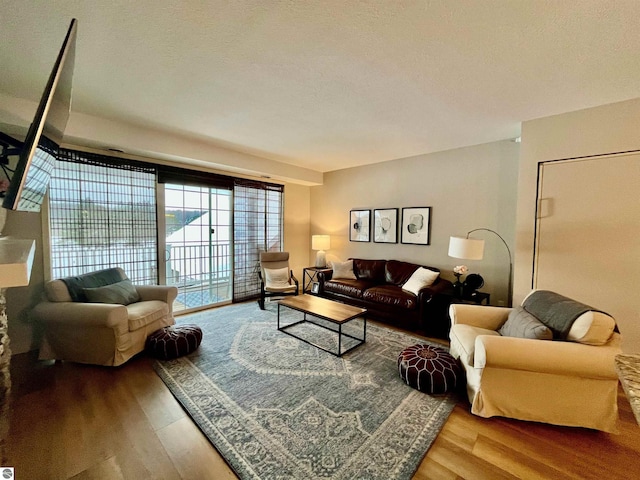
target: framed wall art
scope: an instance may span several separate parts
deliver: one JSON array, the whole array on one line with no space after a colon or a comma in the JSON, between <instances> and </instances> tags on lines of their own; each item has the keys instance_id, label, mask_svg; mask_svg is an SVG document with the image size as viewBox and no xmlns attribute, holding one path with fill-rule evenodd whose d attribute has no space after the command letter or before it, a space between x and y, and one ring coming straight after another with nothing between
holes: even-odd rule
<instances>
[{"instance_id":1,"label":"framed wall art","mask_svg":"<svg viewBox=\"0 0 640 480\"><path fill-rule=\"evenodd\" d=\"M374 209L374 242L381 243L397 243L398 208L392 208L388 209Z\"/></svg>"},{"instance_id":2,"label":"framed wall art","mask_svg":"<svg viewBox=\"0 0 640 480\"><path fill-rule=\"evenodd\" d=\"M361 242L370 242L370 220L371 210L350 210L350 232L349 237L350 241Z\"/></svg>"},{"instance_id":3,"label":"framed wall art","mask_svg":"<svg viewBox=\"0 0 640 480\"><path fill-rule=\"evenodd\" d=\"M431 207L408 207L402 209L401 243L406 244L430 245L430 239Z\"/></svg>"}]
</instances>

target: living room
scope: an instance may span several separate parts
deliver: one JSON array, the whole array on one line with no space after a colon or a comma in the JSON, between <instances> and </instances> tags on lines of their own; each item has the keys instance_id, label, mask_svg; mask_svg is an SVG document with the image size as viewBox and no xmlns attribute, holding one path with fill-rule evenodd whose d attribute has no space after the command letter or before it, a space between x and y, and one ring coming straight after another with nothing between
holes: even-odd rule
<instances>
[{"instance_id":1,"label":"living room","mask_svg":"<svg viewBox=\"0 0 640 480\"><path fill-rule=\"evenodd\" d=\"M633 252L617 250L605 254L610 266L595 283L574 272L543 281L536 254L540 162L639 151L640 92L637 88L638 67L631 55L608 65L610 74L597 76L588 87L569 82L576 77L564 71L534 92L521 86L511 102L536 103L534 93L555 96L543 109L530 108L493 136L474 130L476 137L442 139L431 146L417 143L419 129L426 138L439 122L414 126L414 135L401 146L400 133L391 129L397 111L383 110L390 120L378 124L365 122L350 131L351 137L363 136L362 129L375 132L361 144L362 151L337 151L342 136L322 129L321 112L310 122L324 140L324 149L317 146L308 164L297 164L291 159L304 154L301 146L285 155L274 146L291 138L284 134L270 144L257 130L253 132L263 143L243 144L241 135L224 137L220 129L207 140L200 133L190 135L151 128L154 124L127 123L72 109L65 137L66 146L104 152L106 146L124 151L125 158L142 159L208 171L260 178L284 184L284 246L291 256L291 265L297 277L302 279L302 269L314 264L316 252L311 249L311 235L330 234L331 246L326 253L344 261L349 257L397 259L440 268L442 277L454 281L453 267L463 262L448 256L449 238L482 227L499 232L511 248L514 263L513 298L508 299L509 259L503 245L494 236L487 236L484 259L466 262L471 272L481 274L493 305L519 304L532 288L547 288L572 283L565 291L614 314L623 337L623 351L636 353L640 348L640 323L628 292L629 286L640 285L637 269L629 266ZM10 211L2 234L36 240L36 256L29 286L7 289L7 309L13 355L25 354L38 348L39 337L28 320L28 309L39 300L44 282L50 278L44 267L47 245L46 216ZM391 244L349 241L349 211L355 209L401 208L431 206L431 239L429 245ZM51 20L46 23L54 45L71 16L80 18L80 34L76 69L85 76L81 43L89 41L96 17L70 4L44 7ZM26 129L35 109L33 95L0 88L0 124ZM625 225L624 235L637 235L637 224L628 221L628 211L613 209L610 218L616 226L616 236L622 236L619 225ZM28 17L43 18L42 6L20 4L11 26L17 30ZM634 30L622 17L633 18L633 6L629 5L605 17L612 31L620 22L628 34ZM170 109L166 92L151 91L147 102L155 104L155 118L162 118ZM387 71L391 82L403 77L392 72L396 56L388 52L378 69L365 70L369 76ZM449 110L464 112L472 100L461 92L449 98ZM368 92L369 82L366 76L346 82L355 92ZM562 101L570 90L591 91L599 88L599 95ZM572 435L535 425L540 438ZM590 34L604 42L603 19L591 24ZM591 259L565 252L565 260L576 265L589 264ZM400 110L415 115L410 96L400 97ZM135 11L128 20L112 13L112 24L133 22L143 11ZM276 73L261 74L268 87L280 81ZM77 84L79 106L92 94ZM465 428L454 422L447 432L450 440ZM622 36L621 44L631 52L638 41ZM310 106L304 104L277 112L282 117ZM417 13L409 8L385 12L405 17ZM601 1L580 7L592 14L602 7ZM527 428L515 422L497 427L500 431ZM343 26L354 20L344 12L345 18L330 18ZM218 5L221 16L240 14ZM472 117L462 125L483 123L483 117ZM496 90L485 85L481 91L499 98ZM310 38L316 41L324 32L309 30ZM299 130L292 120L283 123L294 133ZM169 48L176 32L170 32L163 47ZM589 59L591 69L607 58ZM330 72L333 64L326 58L320 63ZM396 154L380 153L394 143ZM344 168L349 153L358 160ZM228 122L243 129L243 118ZM117 54L105 51L104 63ZM322 6L317 5L319 18L325 19ZM460 413L461 423L474 421ZM103 93L92 101L102 101L109 96ZM639 438L632 436L623 440L631 444ZM602 198L594 195L591 201L599 205ZM268 124L269 115L255 117ZM489 428L486 424L474 424L478 430ZM111 104L103 104L105 112L116 106ZM105 70L89 77L94 82ZM133 118L138 113L129 111L124 117ZM586 443L597 443L597 438L589 437ZM533 3L530 8L551 8ZM288 98L283 93L273 104ZM401 88L412 90L409 80ZM366 111L366 105L349 105ZM558 88L566 80L569 88ZM458 119L452 112L449 122ZM39 76L33 83L44 83ZM259 13L270 19L266 10ZM5 52L11 58L15 50ZM589 229L579 235L590 235Z\"/></svg>"}]
</instances>

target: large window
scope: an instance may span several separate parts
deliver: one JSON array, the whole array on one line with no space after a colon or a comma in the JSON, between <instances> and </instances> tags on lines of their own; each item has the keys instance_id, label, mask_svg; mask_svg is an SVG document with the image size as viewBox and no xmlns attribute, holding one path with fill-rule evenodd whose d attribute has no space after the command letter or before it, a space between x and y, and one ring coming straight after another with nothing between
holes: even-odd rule
<instances>
[{"instance_id":1,"label":"large window","mask_svg":"<svg viewBox=\"0 0 640 480\"><path fill-rule=\"evenodd\" d=\"M157 238L155 172L150 168L122 163L98 155L61 149L60 156L53 173L49 193L51 260L52 279L85 273L114 266L123 268L131 280L139 284L157 284Z\"/></svg>"},{"instance_id":2,"label":"large window","mask_svg":"<svg viewBox=\"0 0 640 480\"><path fill-rule=\"evenodd\" d=\"M283 187L278 185L238 180L234 187L234 291L233 298L235 302L258 297L260 290L258 277L259 257L259 251L280 251L282 247L283 225Z\"/></svg>"},{"instance_id":3,"label":"large window","mask_svg":"<svg viewBox=\"0 0 640 480\"><path fill-rule=\"evenodd\" d=\"M166 183L164 189L165 221L166 283L178 287L178 296L174 306L174 311L199 308L231 300L231 270L232 266L231 209L232 190L197 186Z\"/></svg>"},{"instance_id":4,"label":"large window","mask_svg":"<svg viewBox=\"0 0 640 480\"><path fill-rule=\"evenodd\" d=\"M185 286L184 298L185 308L193 308L193 291L185 288L206 285L206 304L228 298L228 285L233 284L233 302L255 298L259 295L258 268L260 251L280 251L282 247L283 225L283 186L208 173L131 161L82 152L61 149L61 155L54 171L49 192L51 263L51 278L71 276L114 266L122 267L135 284L156 284L160 278ZM181 201L165 199L166 230L159 233L156 200L157 183L163 183L165 195L182 194ZM159 246L163 253L162 257L164 275L159 275L158 260ZM186 199L196 195L200 202L194 210ZM197 246L186 236L198 230ZM200 251L195 258L189 258L186 253L188 249ZM180 223L171 218L179 213Z\"/></svg>"}]
</instances>

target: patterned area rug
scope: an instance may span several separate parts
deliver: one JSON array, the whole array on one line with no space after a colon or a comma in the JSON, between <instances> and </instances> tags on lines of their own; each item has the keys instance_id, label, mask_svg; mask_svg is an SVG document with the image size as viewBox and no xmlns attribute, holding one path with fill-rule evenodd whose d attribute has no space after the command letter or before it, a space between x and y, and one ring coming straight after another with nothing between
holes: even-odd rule
<instances>
[{"instance_id":1,"label":"patterned area rug","mask_svg":"<svg viewBox=\"0 0 640 480\"><path fill-rule=\"evenodd\" d=\"M367 343L339 358L276 330L276 304L268 304L265 311L260 311L255 301L181 317L178 323L196 323L202 328L204 335L200 348L191 355L174 360L156 362L156 371L195 421L241 479L410 479L456 404L456 394L429 396L409 387L398 377L397 356L407 346L425 341L413 336L367 323ZM316 326L304 324L297 327L297 335L329 346L336 342L337 334ZM292 323L301 318L301 313L282 307L281 322ZM358 320L349 324L356 337L362 336L362 322Z\"/></svg>"}]
</instances>

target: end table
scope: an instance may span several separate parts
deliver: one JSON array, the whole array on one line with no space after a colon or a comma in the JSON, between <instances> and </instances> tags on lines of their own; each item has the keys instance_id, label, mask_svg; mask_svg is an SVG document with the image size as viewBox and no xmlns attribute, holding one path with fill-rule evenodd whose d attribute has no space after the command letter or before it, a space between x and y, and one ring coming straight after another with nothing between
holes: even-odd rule
<instances>
[{"instance_id":1,"label":"end table","mask_svg":"<svg viewBox=\"0 0 640 480\"><path fill-rule=\"evenodd\" d=\"M325 267L307 267L303 269L303 294L312 293L311 288L313 283L317 281L318 273L331 271L331 268Z\"/></svg>"}]
</instances>

